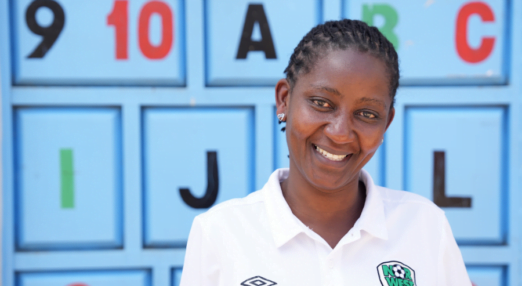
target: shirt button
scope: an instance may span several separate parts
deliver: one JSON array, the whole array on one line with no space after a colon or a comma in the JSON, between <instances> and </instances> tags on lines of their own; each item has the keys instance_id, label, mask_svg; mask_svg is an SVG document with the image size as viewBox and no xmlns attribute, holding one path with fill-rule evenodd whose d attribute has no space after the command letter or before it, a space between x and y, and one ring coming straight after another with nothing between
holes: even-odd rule
<instances>
[{"instance_id":1,"label":"shirt button","mask_svg":"<svg viewBox=\"0 0 522 286\"><path fill-rule=\"evenodd\" d=\"M333 261L329 260L327 263L328 268L333 269L334 268L334 264Z\"/></svg>"}]
</instances>

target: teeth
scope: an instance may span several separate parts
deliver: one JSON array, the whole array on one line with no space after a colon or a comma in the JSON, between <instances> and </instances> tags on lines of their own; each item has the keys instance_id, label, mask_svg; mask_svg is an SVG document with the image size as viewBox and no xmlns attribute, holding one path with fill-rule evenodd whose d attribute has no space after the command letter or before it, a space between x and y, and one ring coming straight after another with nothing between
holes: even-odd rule
<instances>
[{"instance_id":1,"label":"teeth","mask_svg":"<svg viewBox=\"0 0 522 286\"><path fill-rule=\"evenodd\" d=\"M317 151L321 154L328 159L332 160L333 161L340 161L344 159L348 155L338 155L332 154L324 150L319 147L314 145Z\"/></svg>"}]
</instances>

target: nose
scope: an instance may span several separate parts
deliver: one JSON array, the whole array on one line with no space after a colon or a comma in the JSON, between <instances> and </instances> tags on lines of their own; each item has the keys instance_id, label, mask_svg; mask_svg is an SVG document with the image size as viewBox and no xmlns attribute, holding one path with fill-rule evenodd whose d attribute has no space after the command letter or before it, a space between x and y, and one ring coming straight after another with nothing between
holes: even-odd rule
<instances>
[{"instance_id":1,"label":"nose","mask_svg":"<svg viewBox=\"0 0 522 286\"><path fill-rule=\"evenodd\" d=\"M356 135L354 129L354 125L351 118L348 116L340 115L335 117L325 126L324 131L325 135L335 143L340 145L349 143L355 141Z\"/></svg>"}]
</instances>

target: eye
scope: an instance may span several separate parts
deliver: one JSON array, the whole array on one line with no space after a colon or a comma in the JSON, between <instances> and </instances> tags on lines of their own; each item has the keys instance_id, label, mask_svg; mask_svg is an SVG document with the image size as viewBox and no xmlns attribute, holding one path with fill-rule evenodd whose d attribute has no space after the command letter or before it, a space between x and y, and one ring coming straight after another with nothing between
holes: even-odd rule
<instances>
[{"instance_id":1,"label":"eye","mask_svg":"<svg viewBox=\"0 0 522 286\"><path fill-rule=\"evenodd\" d=\"M327 108L331 108L332 106L327 102L323 100L318 99L314 99L312 100L314 104L320 107Z\"/></svg>"},{"instance_id":2,"label":"eye","mask_svg":"<svg viewBox=\"0 0 522 286\"><path fill-rule=\"evenodd\" d=\"M370 119L374 119L378 117L373 113L368 111L367 111L359 111L357 114L365 118Z\"/></svg>"}]
</instances>

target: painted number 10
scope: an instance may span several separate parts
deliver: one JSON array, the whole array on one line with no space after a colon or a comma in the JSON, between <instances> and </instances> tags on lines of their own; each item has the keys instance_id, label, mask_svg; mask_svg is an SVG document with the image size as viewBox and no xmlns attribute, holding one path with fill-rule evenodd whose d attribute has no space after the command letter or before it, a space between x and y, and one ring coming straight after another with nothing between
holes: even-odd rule
<instances>
[{"instance_id":1,"label":"painted number 10","mask_svg":"<svg viewBox=\"0 0 522 286\"><path fill-rule=\"evenodd\" d=\"M138 37L139 47L144 56L149 59L161 59L167 56L171 49L174 41L173 22L173 15L169 6L165 3L161 1L148 1L140 10L138 24ZM116 0L113 9L107 17L107 25L115 27L116 59L121 60L128 59L128 0ZM149 31L150 19L153 14L157 14L161 17L162 31L161 41L158 45L154 45L150 42Z\"/></svg>"}]
</instances>

